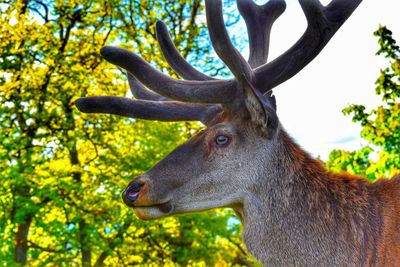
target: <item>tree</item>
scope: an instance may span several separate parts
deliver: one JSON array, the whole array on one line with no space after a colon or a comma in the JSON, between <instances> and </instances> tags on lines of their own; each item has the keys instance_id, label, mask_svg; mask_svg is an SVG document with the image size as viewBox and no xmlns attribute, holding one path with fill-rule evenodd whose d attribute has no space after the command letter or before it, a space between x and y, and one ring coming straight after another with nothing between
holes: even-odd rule
<instances>
[{"instance_id":1,"label":"tree","mask_svg":"<svg viewBox=\"0 0 400 267\"><path fill-rule=\"evenodd\" d=\"M360 150L350 152L342 150L335 150L331 152L327 166L336 171L347 171L351 173L365 175L368 179L373 180L377 179L383 176L390 177L400 172L400 104L399 100L400 96L400 49L396 42L392 37L392 32L383 25L373 34L379 38L378 42L380 47L376 55L382 55L389 60L389 66L382 70L379 77L376 81L376 93L382 96L382 105L368 112L363 105L351 105L343 110L344 115L353 114L353 122L359 122L363 128L361 132L362 138L368 141L368 145Z\"/></svg>"},{"instance_id":2,"label":"tree","mask_svg":"<svg viewBox=\"0 0 400 267\"><path fill-rule=\"evenodd\" d=\"M33 266L41 266L49 264L68 266L134 265L181 265L247 263L245 251L238 243L238 226L229 210L167 219L155 222L142 222L135 218L131 210L124 206L120 198L121 191L133 177L148 169L172 149L201 126L193 123L155 123L102 115L83 116L74 108L74 101L77 97L91 95L125 95L127 91L126 81L120 70L104 62L98 55L99 48L106 44L115 44L134 50L165 71L170 71L161 59L160 52L156 49L153 29L156 19L162 19L169 26L177 46L183 48L183 55L200 66L212 60L208 53L210 46L200 45L195 36L204 37L204 24L197 19L203 10L198 0L161 2L157 1L34 1L20 0L0 4L0 143L0 204L0 262L12 265L16 262ZM205 69L210 73L224 71Z\"/></svg>"}]
</instances>

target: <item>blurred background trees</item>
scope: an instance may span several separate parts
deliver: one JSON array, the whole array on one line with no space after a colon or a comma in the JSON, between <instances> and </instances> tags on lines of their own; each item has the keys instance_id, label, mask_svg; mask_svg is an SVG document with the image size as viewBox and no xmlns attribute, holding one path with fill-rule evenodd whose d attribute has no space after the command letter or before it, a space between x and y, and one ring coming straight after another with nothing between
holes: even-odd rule
<instances>
[{"instance_id":1,"label":"blurred background trees","mask_svg":"<svg viewBox=\"0 0 400 267\"><path fill-rule=\"evenodd\" d=\"M33 266L122 266L126 265L159 266L217 266L250 265L254 263L240 242L238 221L230 209L210 211L195 215L179 216L148 222L139 221L130 209L124 206L120 198L121 191L133 177L145 171L202 126L195 123L159 123L102 115L86 115L77 111L73 104L76 97L92 95L126 95L128 91L125 75L122 71L103 61L98 52L103 45L117 45L138 52L145 60L174 76L162 58L155 39L154 26L158 18L167 24L176 45L190 63L211 75L224 76L227 72L220 60L216 62L211 53L200 0L158 1L111 0L107 1L36 1L0 1L0 170L0 264L13 266L18 263ZM364 127L362 135L371 144L356 152L333 151L327 166L334 170L366 175L371 179L396 173L399 165L399 48L391 37L390 31L382 26L377 32L381 48L378 53L388 58L390 66L382 71L377 83L377 92L383 96L383 105L367 113L362 105L354 105L345 109L345 113L353 115L353 119ZM232 26L238 21L234 14L225 19ZM224 7L231 8L233 1L226 1Z\"/></svg>"},{"instance_id":2,"label":"blurred background trees","mask_svg":"<svg viewBox=\"0 0 400 267\"><path fill-rule=\"evenodd\" d=\"M362 125L361 137L367 141L367 145L358 151L333 150L326 165L332 170L340 172L347 172L362 175L373 181L382 177L390 177L396 174L400 173L400 69L400 49L396 42L392 37L392 32L382 25L374 34L378 39L379 49L376 54L387 58L388 62L388 66L381 70L379 77L376 81L376 94L382 96L382 104L368 112L362 104L353 104L343 110L344 115L352 115L352 120Z\"/></svg>"}]
</instances>

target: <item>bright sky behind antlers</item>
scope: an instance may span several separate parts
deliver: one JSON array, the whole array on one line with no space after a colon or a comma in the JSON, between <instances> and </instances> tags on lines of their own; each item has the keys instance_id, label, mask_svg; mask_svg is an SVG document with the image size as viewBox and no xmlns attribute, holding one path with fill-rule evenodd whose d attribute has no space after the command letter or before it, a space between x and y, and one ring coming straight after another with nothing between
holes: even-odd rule
<instances>
[{"instance_id":1,"label":"bright sky behind antlers","mask_svg":"<svg viewBox=\"0 0 400 267\"><path fill-rule=\"evenodd\" d=\"M294 77L274 89L277 98L278 114L283 125L288 131L304 148L315 156L320 156L323 160L327 159L330 151L336 148L350 150L359 149L363 142L360 138L360 125L351 122L351 116L344 116L341 111L348 105L353 103L366 105L367 109L375 107L380 104L380 98L375 95L375 82L379 75L379 70L388 66L388 61L375 55L378 49L377 38L373 36L373 32L378 29L379 24L387 26L392 31L396 40L400 42L400 0L364 0L352 15L338 31L328 44L314 60ZM305 18L297 1L289 0L286 11L274 24L271 35L270 60L280 55L296 42L304 31L306 26ZM267 1L256 1L260 4ZM321 1L325 4L331 1Z\"/></svg>"}]
</instances>

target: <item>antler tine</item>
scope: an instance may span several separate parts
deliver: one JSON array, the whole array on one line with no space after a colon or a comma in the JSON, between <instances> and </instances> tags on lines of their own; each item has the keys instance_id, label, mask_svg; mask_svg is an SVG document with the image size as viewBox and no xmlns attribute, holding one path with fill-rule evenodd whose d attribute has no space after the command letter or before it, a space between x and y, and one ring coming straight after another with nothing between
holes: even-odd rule
<instances>
[{"instance_id":1,"label":"antler tine","mask_svg":"<svg viewBox=\"0 0 400 267\"><path fill-rule=\"evenodd\" d=\"M214 119L215 114L222 110L221 109L220 105L201 104L185 103L173 101L159 101L133 100L124 97L106 96L94 96L76 99L75 103L79 110L86 113L103 113L148 120L169 121L200 121L207 124Z\"/></svg>"},{"instance_id":2,"label":"antler tine","mask_svg":"<svg viewBox=\"0 0 400 267\"><path fill-rule=\"evenodd\" d=\"M231 101L235 94L234 93L236 89L236 83L235 79L223 80L195 81L181 80L174 79L162 73L151 66L151 65L135 54L127 50L115 47L106 46L101 49L102 56L108 61L118 66L123 68L129 72L148 88L157 93L166 97L181 101L199 103L226 103Z\"/></svg>"},{"instance_id":3,"label":"antler tine","mask_svg":"<svg viewBox=\"0 0 400 267\"><path fill-rule=\"evenodd\" d=\"M286 52L271 62L258 67L255 71L255 79L256 87L264 93L276 86L292 77L308 64L311 60L315 58L336 32L352 13L361 2L363 0L333 0L329 5L325 7L317 0L299 0L299 1L307 19L308 25L306 30L302 37Z\"/></svg>"},{"instance_id":4,"label":"antler tine","mask_svg":"<svg viewBox=\"0 0 400 267\"><path fill-rule=\"evenodd\" d=\"M275 21L286 9L286 4L284 0L272 0L261 6L254 3L253 0L237 0L237 5L240 13L245 21L248 33L249 41L249 57L248 61L251 67L254 68L262 65L267 62L269 49L270 35L272 26Z\"/></svg>"},{"instance_id":5,"label":"antler tine","mask_svg":"<svg viewBox=\"0 0 400 267\"><path fill-rule=\"evenodd\" d=\"M159 45L164 56L168 63L174 70L177 73L182 77L187 80L211 80L212 78L200 72L190 65L181 55L176 48L168 32L166 25L161 21L157 21L156 26L156 34Z\"/></svg>"},{"instance_id":6,"label":"antler tine","mask_svg":"<svg viewBox=\"0 0 400 267\"><path fill-rule=\"evenodd\" d=\"M253 73L251 67L239 52L232 44L229 37L224 24L222 12L222 4L220 0L205 0L206 7L206 11L207 25L209 32L211 41L214 48L217 54L228 67L237 79L239 80L243 78L243 75L247 80L252 81L253 79Z\"/></svg>"},{"instance_id":7,"label":"antler tine","mask_svg":"<svg viewBox=\"0 0 400 267\"><path fill-rule=\"evenodd\" d=\"M146 100L157 101L164 101L169 100L169 99L160 95L155 93L152 91L148 89L135 78L132 74L128 73L127 76L130 89L133 95L136 99Z\"/></svg>"}]
</instances>

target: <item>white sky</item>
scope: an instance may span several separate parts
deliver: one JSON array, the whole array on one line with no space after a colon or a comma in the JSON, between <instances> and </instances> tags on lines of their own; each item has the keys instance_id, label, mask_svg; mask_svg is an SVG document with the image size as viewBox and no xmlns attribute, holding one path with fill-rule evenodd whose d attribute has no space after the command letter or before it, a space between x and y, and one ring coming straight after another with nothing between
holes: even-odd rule
<instances>
[{"instance_id":1,"label":"white sky","mask_svg":"<svg viewBox=\"0 0 400 267\"><path fill-rule=\"evenodd\" d=\"M286 129L297 141L304 148L314 156L319 156L324 160L328 159L329 152L335 148L340 149L352 150L360 148L363 142L360 138L360 125L351 122L351 116L344 116L341 111L349 104L362 104L370 108L376 107L380 102L380 98L375 95L375 81L379 75L379 69L387 66L387 60L374 55L378 49L377 38L373 36L373 32L377 29L379 24L385 25L393 31L395 39L400 41L400 0L364 0L351 16L339 30L320 54L310 64L294 77L273 90L277 98L278 114L282 123ZM289 0L285 13L275 22L271 35L270 60L284 52L301 36L305 29L306 23L303 13L297 1ZM326 4L330 1L321 1ZM267 1L256 1L260 3Z\"/></svg>"}]
</instances>

